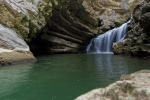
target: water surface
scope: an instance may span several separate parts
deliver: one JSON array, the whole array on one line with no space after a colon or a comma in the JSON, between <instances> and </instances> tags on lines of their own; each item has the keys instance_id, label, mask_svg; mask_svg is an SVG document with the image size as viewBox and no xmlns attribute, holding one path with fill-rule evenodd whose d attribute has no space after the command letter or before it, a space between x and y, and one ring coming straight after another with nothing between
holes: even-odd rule
<instances>
[{"instance_id":1,"label":"water surface","mask_svg":"<svg viewBox=\"0 0 150 100\"><path fill-rule=\"evenodd\" d=\"M127 56L117 56L110 54L81 54L73 55L67 54L69 55L59 55L43 56L37 57L38 61L37 63L26 64L18 65L3 67L0 68L0 100L72 100L76 98L76 97L93 89L101 87L104 87L114 82L115 81L119 80L120 76L125 74L129 74L133 72L138 71L142 69L150 69L150 61L139 58Z\"/></svg>"}]
</instances>

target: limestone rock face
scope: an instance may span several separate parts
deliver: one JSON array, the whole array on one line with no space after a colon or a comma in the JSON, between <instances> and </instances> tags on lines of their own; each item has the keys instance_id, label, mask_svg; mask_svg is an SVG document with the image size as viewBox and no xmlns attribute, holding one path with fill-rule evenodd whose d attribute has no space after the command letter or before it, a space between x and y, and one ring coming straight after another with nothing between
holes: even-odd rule
<instances>
[{"instance_id":1,"label":"limestone rock face","mask_svg":"<svg viewBox=\"0 0 150 100\"><path fill-rule=\"evenodd\" d=\"M105 88L96 89L89 92L83 95L82 95L75 99L76 100L150 100L150 85L149 87L150 81L150 70L144 70L128 75L121 76L120 81L118 81L112 84Z\"/></svg>"},{"instance_id":2,"label":"limestone rock face","mask_svg":"<svg viewBox=\"0 0 150 100\"><path fill-rule=\"evenodd\" d=\"M33 37L36 37L37 33L41 30L41 28L45 26L46 22L46 16L49 16L51 14L52 6L52 2L51 1L41 0L1 0L0 3L0 24L1 24L7 27L12 29L18 33L18 34L22 36L25 41L30 42Z\"/></svg>"},{"instance_id":3,"label":"limestone rock face","mask_svg":"<svg viewBox=\"0 0 150 100\"><path fill-rule=\"evenodd\" d=\"M25 62L30 61L34 61L36 60L31 52L30 53L29 47L23 39L14 31L9 28L6 27L0 24L0 66L4 65L8 65L17 63L21 63L27 61Z\"/></svg>"},{"instance_id":4,"label":"limestone rock face","mask_svg":"<svg viewBox=\"0 0 150 100\"><path fill-rule=\"evenodd\" d=\"M135 56L150 56L150 27L149 29L150 25L150 1L148 0L140 4L136 6L136 7L133 12L133 17L130 24L129 25L129 26L126 39L124 41L117 43L115 43L113 47L115 49L113 50L115 54L129 54ZM122 44L122 46L119 46L119 44Z\"/></svg>"},{"instance_id":5,"label":"limestone rock face","mask_svg":"<svg viewBox=\"0 0 150 100\"><path fill-rule=\"evenodd\" d=\"M28 46L26 43L26 42L30 42L33 37L36 37L37 33L41 30L41 28L45 26L46 22L46 18L45 17L50 15L51 9L51 2L47 1L35 0L0 0L0 65L3 65L7 64L8 65L14 63L18 61L18 62L30 60L35 60L34 56L33 55L30 51Z\"/></svg>"},{"instance_id":6,"label":"limestone rock face","mask_svg":"<svg viewBox=\"0 0 150 100\"><path fill-rule=\"evenodd\" d=\"M130 18L131 14L132 11L136 4L141 2L144 0L127 0L129 1L123 0L92 0L94 1L86 0L67 0L63 1L57 0L58 4L57 5L53 5L52 15L48 21L48 23L44 29L41 34L42 34L41 38L37 41L41 41L34 47L41 47L34 51L36 51L41 49L41 52L46 51L44 52L51 53L77 53L80 51L85 50L86 46L90 42L91 38L103 33L110 29L119 25L120 25L125 22Z\"/></svg>"}]
</instances>

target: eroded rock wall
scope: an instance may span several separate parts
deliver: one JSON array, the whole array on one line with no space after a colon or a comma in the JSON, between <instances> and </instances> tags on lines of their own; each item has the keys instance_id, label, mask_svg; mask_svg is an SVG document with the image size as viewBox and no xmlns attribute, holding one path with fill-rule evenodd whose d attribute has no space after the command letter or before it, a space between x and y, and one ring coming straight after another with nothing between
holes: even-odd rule
<instances>
[{"instance_id":1,"label":"eroded rock wall","mask_svg":"<svg viewBox=\"0 0 150 100\"><path fill-rule=\"evenodd\" d=\"M148 0L147 0L142 3L136 6L136 7L133 12L133 17L130 24L129 25L129 26L126 39L124 41L117 43L115 43L113 47L115 49L113 50L115 54L127 54L135 56L149 57L150 55L150 1Z\"/></svg>"},{"instance_id":2,"label":"eroded rock wall","mask_svg":"<svg viewBox=\"0 0 150 100\"><path fill-rule=\"evenodd\" d=\"M30 53L29 46L25 43L27 42L29 43L38 33L46 24L46 16L48 16L51 14L52 6L51 2L47 0L23 0L0 0L0 65L7 65L18 62L31 61L29 60L35 61L35 58L31 52Z\"/></svg>"},{"instance_id":3,"label":"eroded rock wall","mask_svg":"<svg viewBox=\"0 0 150 100\"><path fill-rule=\"evenodd\" d=\"M85 50L87 45L93 37L103 33L108 30L112 28L120 25L125 22L130 18L131 14L132 11L136 4L137 3L141 2L143 0L136 0L135 4L135 0L127 0L129 1L123 0L92 0L94 1L88 0L70 0L60 1L58 0L58 5L54 5L53 7L52 16L48 22L47 26L44 29L42 33L41 38L37 41L41 41L40 42L39 44L38 42L36 47L41 47L34 51L40 50L41 52L50 53L78 53L79 51L83 51Z\"/></svg>"},{"instance_id":4,"label":"eroded rock wall","mask_svg":"<svg viewBox=\"0 0 150 100\"><path fill-rule=\"evenodd\" d=\"M97 24L97 19L92 16L89 12L85 11L84 5L83 7L82 5L82 1L71 0L68 0L64 1L58 1L58 5L54 5L54 8L52 12L52 16L48 22L48 23L41 36L42 42L42 47L44 43L45 48L43 47L45 51L46 51L49 53L77 53L82 47L86 45L85 42L96 35L97 33L97 28L98 22Z\"/></svg>"},{"instance_id":5,"label":"eroded rock wall","mask_svg":"<svg viewBox=\"0 0 150 100\"><path fill-rule=\"evenodd\" d=\"M35 59L30 51L28 46L26 43L30 44L31 49L37 51L47 54L50 53L77 53L80 51L85 50L86 46L90 41L95 36L102 33L111 28L121 24L127 20L130 16L131 11L135 4L140 2L143 0L127 0L129 1L123 0L0 0L0 53L7 52L11 52L9 51L15 52L15 56L19 50L23 53L31 55L31 59ZM4 61L5 57L3 57L2 61ZM9 29L9 32L5 31Z\"/></svg>"}]
</instances>

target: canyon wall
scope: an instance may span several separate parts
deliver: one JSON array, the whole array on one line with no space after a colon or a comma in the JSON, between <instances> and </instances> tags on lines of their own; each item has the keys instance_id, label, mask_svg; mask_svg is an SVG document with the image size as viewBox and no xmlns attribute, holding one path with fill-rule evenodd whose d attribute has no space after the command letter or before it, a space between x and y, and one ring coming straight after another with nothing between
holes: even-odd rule
<instances>
[{"instance_id":1,"label":"canyon wall","mask_svg":"<svg viewBox=\"0 0 150 100\"><path fill-rule=\"evenodd\" d=\"M34 41L35 45L34 47L36 53L39 49L40 53L69 53L76 53L80 52L85 51L86 47L89 43L92 38L107 31L108 30L120 25L125 22L131 17L131 13L133 9L137 3L142 2L142 0L127 0L129 1L123 0L96 0L90 1L92 0L72 0L60 1L58 0L58 4L53 7L52 15L48 21L48 23L43 30L38 40L41 42Z\"/></svg>"},{"instance_id":2,"label":"canyon wall","mask_svg":"<svg viewBox=\"0 0 150 100\"><path fill-rule=\"evenodd\" d=\"M142 0L96 0L90 1L92 0L1 0L0 3L0 54L1 56L0 61L2 66L8 60L7 64L11 64L11 63L19 60L20 61L31 60L35 60L34 55L30 52L29 45L33 52L38 54L63 53L77 53L80 51L84 51L87 45L92 38L116 26L120 25L129 19L131 15L130 15L132 11L136 4L142 1Z\"/></svg>"}]
</instances>

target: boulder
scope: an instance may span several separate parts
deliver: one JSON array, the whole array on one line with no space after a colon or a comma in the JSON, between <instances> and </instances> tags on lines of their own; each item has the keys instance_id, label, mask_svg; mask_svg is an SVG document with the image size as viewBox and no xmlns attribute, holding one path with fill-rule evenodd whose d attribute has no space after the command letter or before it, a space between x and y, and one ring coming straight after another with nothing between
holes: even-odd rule
<instances>
[{"instance_id":1,"label":"boulder","mask_svg":"<svg viewBox=\"0 0 150 100\"><path fill-rule=\"evenodd\" d=\"M29 47L26 43L21 37L21 36L16 33L16 32L11 29L4 26L0 24L0 66L5 65L18 64L16 63L31 62L36 61L36 60L32 53L30 52Z\"/></svg>"},{"instance_id":2,"label":"boulder","mask_svg":"<svg viewBox=\"0 0 150 100\"><path fill-rule=\"evenodd\" d=\"M129 75L124 75L120 77L120 80L112 84L105 88L101 88L93 90L76 98L75 100L150 100L150 85L149 87L150 81L150 70L142 70L140 71L139 71Z\"/></svg>"}]
</instances>

